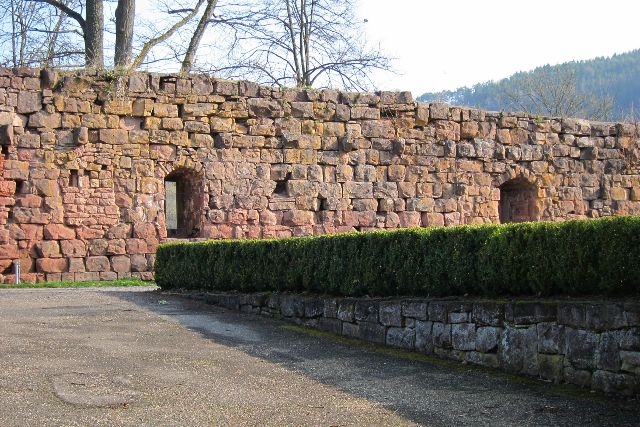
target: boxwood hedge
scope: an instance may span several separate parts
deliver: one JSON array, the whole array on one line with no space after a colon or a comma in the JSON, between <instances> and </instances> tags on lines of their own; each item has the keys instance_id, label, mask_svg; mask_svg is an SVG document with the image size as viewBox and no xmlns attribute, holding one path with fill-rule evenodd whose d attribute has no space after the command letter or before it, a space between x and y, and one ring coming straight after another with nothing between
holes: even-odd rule
<instances>
[{"instance_id":1,"label":"boxwood hedge","mask_svg":"<svg viewBox=\"0 0 640 427\"><path fill-rule=\"evenodd\" d=\"M515 295L640 295L640 217L614 217L595 220L426 228L266 240L235 240L161 244L158 249L155 267L155 279L162 289L177 288L243 292L266 291L308 292L344 296L450 296L467 294L480 296Z\"/></svg>"}]
</instances>

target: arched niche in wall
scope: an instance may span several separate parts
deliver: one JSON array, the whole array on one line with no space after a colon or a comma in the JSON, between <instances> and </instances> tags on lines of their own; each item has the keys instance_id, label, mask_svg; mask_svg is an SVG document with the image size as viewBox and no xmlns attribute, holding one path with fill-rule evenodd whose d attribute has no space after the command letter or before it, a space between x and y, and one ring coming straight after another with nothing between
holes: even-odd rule
<instances>
[{"instance_id":1,"label":"arched niche in wall","mask_svg":"<svg viewBox=\"0 0 640 427\"><path fill-rule=\"evenodd\" d=\"M165 177L164 181L165 197L164 210L167 233L167 237L174 238L192 238L199 237L202 227L204 200L203 194L204 192L203 179L201 175L193 169L184 167L175 169Z\"/></svg>"},{"instance_id":2,"label":"arched niche in wall","mask_svg":"<svg viewBox=\"0 0 640 427\"><path fill-rule=\"evenodd\" d=\"M500 191L499 216L500 223L507 223L536 221L540 219L537 195L537 189L535 185L523 177L517 177L505 182L499 187Z\"/></svg>"}]
</instances>

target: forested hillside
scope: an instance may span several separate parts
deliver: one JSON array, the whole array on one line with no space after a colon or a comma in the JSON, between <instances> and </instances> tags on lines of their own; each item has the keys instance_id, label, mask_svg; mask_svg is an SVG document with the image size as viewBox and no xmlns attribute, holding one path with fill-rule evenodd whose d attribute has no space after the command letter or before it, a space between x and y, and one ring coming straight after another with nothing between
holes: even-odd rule
<instances>
[{"instance_id":1,"label":"forested hillside","mask_svg":"<svg viewBox=\"0 0 640 427\"><path fill-rule=\"evenodd\" d=\"M466 105L494 111L507 110L525 111L532 114L549 115L568 115L606 120L638 120L640 105L640 49L627 53L581 61L575 61L553 66L546 65L527 72L520 72L500 81L480 83L470 87L463 87L456 90L422 94L418 99L425 102L440 100L455 105Z\"/></svg>"}]
</instances>

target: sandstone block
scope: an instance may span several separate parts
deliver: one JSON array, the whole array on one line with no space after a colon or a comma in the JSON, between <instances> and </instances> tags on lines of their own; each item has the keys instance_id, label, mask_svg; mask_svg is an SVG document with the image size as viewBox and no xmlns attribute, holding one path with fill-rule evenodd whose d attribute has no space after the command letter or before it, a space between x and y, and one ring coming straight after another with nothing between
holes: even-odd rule
<instances>
[{"instance_id":1,"label":"sandstone block","mask_svg":"<svg viewBox=\"0 0 640 427\"><path fill-rule=\"evenodd\" d=\"M352 322L355 320L354 305L354 301L350 299L342 299L337 302L337 311L336 315L339 320L346 322Z\"/></svg>"},{"instance_id":2,"label":"sandstone block","mask_svg":"<svg viewBox=\"0 0 640 427\"><path fill-rule=\"evenodd\" d=\"M147 240L151 239L155 239L157 235L155 226L150 223L138 223L133 225L133 237L142 239Z\"/></svg>"},{"instance_id":3,"label":"sandstone block","mask_svg":"<svg viewBox=\"0 0 640 427\"><path fill-rule=\"evenodd\" d=\"M61 127L62 123L62 116L58 113L48 113L41 111L36 113L29 116L28 126L34 128L39 128L56 129Z\"/></svg>"},{"instance_id":4,"label":"sandstone block","mask_svg":"<svg viewBox=\"0 0 640 427\"><path fill-rule=\"evenodd\" d=\"M168 117L178 117L178 106L171 104L155 103L153 108L153 112L154 116L161 118Z\"/></svg>"},{"instance_id":5,"label":"sandstone block","mask_svg":"<svg viewBox=\"0 0 640 427\"><path fill-rule=\"evenodd\" d=\"M571 328L566 328L564 335L564 345L563 352L565 356L575 369L586 369L590 370L595 368L595 358L598 341L598 336L594 332L583 330L579 330Z\"/></svg>"},{"instance_id":6,"label":"sandstone block","mask_svg":"<svg viewBox=\"0 0 640 427\"><path fill-rule=\"evenodd\" d=\"M449 120L449 105L442 103L429 103L430 120Z\"/></svg>"},{"instance_id":7,"label":"sandstone block","mask_svg":"<svg viewBox=\"0 0 640 427\"><path fill-rule=\"evenodd\" d=\"M498 356L501 368L510 372L527 374L528 375L537 375L539 371L537 347L537 333L536 326L534 325L529 327L523 328L506 327L503 332L498 350Z\"/></svg>"},{"instance_id":8,"label":"sandstone block","mask_svg":"<svg viewBox=\"0 0 640 427\"><path fill-rule=\"evenodd\" d=\"M501 332L501 328L491 327L479 327L476 332L475 347L476 350L482 353L496 352L500 338Z\"/></svg>"},{"instance_id":9,"label":"sandstone block","mask_svg":"<svg viewBox=\"0 0 640 427\"><path fill-rule=\"evenodd\" d=\"M564 336L563 337L564 328L554 323L537 323L538 343L538 348L540 353L551 354L557 354L562 347Z\"/></svg>"},{"instance_id":10,"label":"sandstone block","mask_svg":"<svg viewBox=\"0 0 640 427\"><path fill-rule=\"evenodd\" d=\"M114 144L112 145L124 144L128 142L128 131L121 129L100 129L99 134L99 141L106 144Z\"/></svg>"},{"instance_id":11,"label":"sandstone block","mask_svg":"<svg viewBox=\"0 0 640 427\"><path fill-rule=\"evenodd\" d=\"M416 321L415 326L415 349L429 354L433 352L433 322L427 321Z\"/></svg>"},{"instance_id":12,"label":"sandstone block","mask_svg":"<svg viewBox=\"0 0 640 427\"><path fill-rule=\"evenodd\" d=\"M452 341L452 345L455 350L462 350L466 351L471 350L475 350L476 346L476 325L472 323L460 323L458 324L453 324L451 328Z\"/></svg>"},{"instance_id":13,"label":"sandstone block","mask_svg":"<svg viewBox=\"0 0 640 427\"><path fill-rule=\"evenodd\" d=\"M62 250L63 255L66 257L84 257L87 252L86 244L81 240L62 240L60 243Z\"/></svg>"},{"instance_id":14,"label":"sandstone block","mask_svg":"<svg viewBox=\"0 0 640 427\"><path fill-rule=\"evenodd\" d=\"M451 325L438 322L434 322L432 325L432 329L433 343L435 347L444 348L452 348L451 333Z\"/></svg>"},{"instance_id":15,"label":"sandstone block","mask_svg":"<svg viewBox=\"0 0 640 427\"><path fill-rule=\"evenodd\" d=\"M89 253L92 255L104 255L107 253L108 241L107 239L93 239L89 241Z\"/></svg>"},{"instance_id":16,"label":"sandstone block","mask_svg":"<svg viewBox=\"0 0 640 427\"><path fill-rule=\"evenodd\" d=\"M63 258L38 258L36 261L37 271L43 273L58 273L66 271L67 267L67 259Z\"/></svg>"},{"instance_id":17,"label":"sandstone block","mask_svg":"<svg viewBox=\"0 0 640 427\"><path fill-rule=\"evenodd\" d=\"M358 325L358 331L357 338L367 341L377 343L384 344L386 337L386 328L376 323L370 322L360 322ZM346 323L342 325L344 326Z\"/></svg>"},{"instance_id":18,"label":"sandstone block","mask_svg":"<svg viewBox=\"0 0 640 427\"><path fill-rule=\"evenodd\" d=\"M122 255L120 256L115 256L111 257L111 262L112 270L118 273L123 273L131 271L131 261L129 256Z\"/></svg>"},{"instance_id":19,"label":"sandstone block","mask_svg":"<svg viewBox=\"0 0 640 427\"><path fill-rule=\"evenodd\" d=\"M18 93L17 108L17 112L20 114L25 114L34 112L38 111L42 109L41 97L40 93L36 92L26 91L22 91Z\"/></svg>"},{"instance_id":20,"label":"sandstone block","mask_svg":"<svg viewBox=\"0 0 640 427\"><path fill-rule=\"evenodd\" d=\"M402 306L400 302L381 302L380 305L379 312L380 322L382 325L389 326L402 327Z\"/></svg>"},{"instance_id":21,"label":"sandstone block","mask_svg":"<svg viewBox=\"0 0 640 427\"><path fill-rule=\"evenodd\" d=\"M124 223L120 223L113 226L107 231L106 236L109 239L124 239L129 237L131 233L132 228L131 224Z\"/></svg>"},{"instance_id":22,"label":"sandstone block","mask_svg":"<svg viewBox=\"0 0 640 427\"><path fill-rule=\"evenodd\" d=\"M594 372L592 378L587 379L591 381L584 380L580 381L581 385L586 386L590 385L594 390L598 390L607 393L616 393L626 395L631 395L638 392L640 389L637 382L637 377L631 375L619 373L619 374L601 370Z\"/></svg>"},{"instance_id":23,"label":"sandstone block","mask_svg":"<svg viewBox=\"0 0 640 427\"><path fill-rule=\"evenodd\" d=\"M304 301L301 296L297 295L292 295L288 294L286 295L281 295L279 300L280 306L280 311L283 316L288 317L302 317L304 314Z\"/></svg>"},{"instance_id":24,"label":"sandstone block","mask_svg":"<svg viewBox=\"0 0 640 427\"><path fill-rule=\"evenodd\" d=\"M282 225L296 226L313 225L315 222L315 217L314 213L309 211L295 210L289 210L284 213L282 220Z\"/></svg>"},{"instance_id":25,"label":"sandstone block","mask_svg":"<svg viewBox=\"0 0 640 427\"><path fill-rule=\"evenodd\" d=\"M427 320L427 302L404 302L402 305L402 316L412 318L419 320Z\"/></svg>"},{"instance_id":26,"label":"sandstone block","mask_svg":"<svg viewBox=\"0 0 640 427\"><path fill-rule=\"evenodd\" d=\"M479 126L477 122L463 122L461 125L460 135L461 139L472 139L478 137L480 130Z\"/></svg>"},{"instance_id":27,"label":"sandstone block","mask_svg":"<svg viewBox=\"0 0 640 427\"><path fill-rule=\"evenodd\" d=\"M58 195L59 186L58 185L57 180L51 179L34 179L33 183L36 189L40 195L49 197L53 197Z\"/></svg>"},{"instance_id":28,"label":"sandstone block","mask_svg":"<svg viewBox=\"0 0 640 427\"><path fill-rule=\"evenodd\" d=\"M0 259L16 259L20 257L20 255L17 247L15 243L10 243L6 244L0 244Z\"/></svg>"},{"instance_id":29,"label":"sandstone block","mask_svg":"<svg viewBox=\"0 0 640 427\"><path fill-rule=\"evenodd\" d=\"M74 273L85 272L85 269L84 258L69 258L69 264L68 271Z\"/></svg>"},{"instance_id":30,"label":"sandstone block","mask_svg":"<svg viewBox=\"0 0 640 427\"><path fill-rule=\"evenodd\" d=\"M413 349L415 345L415 337L416 333L414 329L408 328L401 328L391 327L387 329L386 338L386 344L391 346L403 348L408 349Z\"/></svg>"},{"instance_id":31,"label":"sandstone block","mask_svg":"<svg viewBox=\"0 0 640 427\"><path fill-rule=\"evenodd\" d=\"M124 239L110 239L108 241L106 253L108 255L122 255L126 253L126 243Z\"/></svg>"},{"instance_id":32,"label":"sandstone block","mask_svg":"<svg viewBox=\"0 0 640 427\"><path fill-rule=\"evenodd\" d=\"M86 268L88 272L103 272L110 271L110 264L109 259L105 256L90 256L86 258Z\"/></svg>"},{"instance_id":33,"label":"sandstone block","mask_svg":"<svg viewBox=\"0 0 640 427\"><path fill-rule=\"evenodd\" d=\"M147 259L144 255L138 254L133 254L130 256L131 270L131 271L136 272L140 272L147 271L148 266Z\"/></svg>"},{"instance_id":34,"label":"sandstone block","mask_svg":"<svg viewBox=\"0 0 640 427\"><path fill-rule=\"evenodd\" d=\"M261 98L251 98L247 100L247 105L248 111L250 116L255 117L281 117L284 115L282 107L278 101L265 99Z\"/></svg>"},{"instance_id":35,"label":"sandstone block","mask_svg":"<svg viewBox=\"0 0 640 427\"><path fill-rule=\"evenodd\" d=\"M47 258L57 258L61 257L60 251L60 247L58 241L48 240L44 240L46 241L41 241L36 244L36 246L39 256Z\"/></svg>"},{"instance_id":36,"label":"sandstone block","mask_svg":"<svg viewBox=\"0 0 640 427\"><path fill-rule=\"evenodd\" d=\"M145 254L149 252L148 249L146 240L130 238L131 239L126 239L126 254Z\"/></svg>"}]
</instances>

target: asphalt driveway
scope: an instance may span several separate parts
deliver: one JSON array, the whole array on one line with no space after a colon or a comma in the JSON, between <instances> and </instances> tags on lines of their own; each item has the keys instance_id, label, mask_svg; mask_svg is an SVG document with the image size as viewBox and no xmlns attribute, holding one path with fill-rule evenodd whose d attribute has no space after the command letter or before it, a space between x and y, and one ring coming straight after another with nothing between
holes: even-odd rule
<instances>
[{"instance_id":1,"label":"asphalt driveway","mask_svg":"<svg viewBox=\"0 0 640 427\"><path fill-rule=\"evenodd\" d=\"M55 426L96 425L230 425L304 425L325 426L362 425L505 425L628 426L640 424L640 401L603 396L527 383L477 369L407 358L296 329L278 321L229 311L146 288L108 288L104 289L44 289L0 290L0 426L50 425Z\"/></svg>"}]
</instances>

